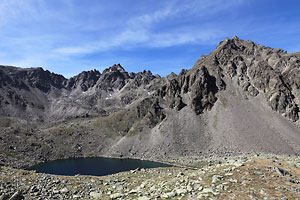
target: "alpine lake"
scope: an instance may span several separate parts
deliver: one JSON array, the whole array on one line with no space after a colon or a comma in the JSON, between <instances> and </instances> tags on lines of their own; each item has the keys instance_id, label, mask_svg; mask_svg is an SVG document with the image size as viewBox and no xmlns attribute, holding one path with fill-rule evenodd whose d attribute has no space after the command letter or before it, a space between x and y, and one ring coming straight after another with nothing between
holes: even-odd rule
<instances>
[{"instance_id":1,"label":"alpine lake","mask_svg":"<svg viewBox=\"0 0 300 200\"><path fill-rule=\"evenodd\" d=\"M157 162L148 161L133 159L123 159L109 158L98 157L94 158L74 158L58 160L41 163L33 166L28 169L31 170L35 170L40 173L45 173L59 175L73 176L78 174L81 175L104 176L121 172L133 170L139 168L149 168L166 167L170 167L170 165L165 164Z\"/></svg>"}]
</instances>

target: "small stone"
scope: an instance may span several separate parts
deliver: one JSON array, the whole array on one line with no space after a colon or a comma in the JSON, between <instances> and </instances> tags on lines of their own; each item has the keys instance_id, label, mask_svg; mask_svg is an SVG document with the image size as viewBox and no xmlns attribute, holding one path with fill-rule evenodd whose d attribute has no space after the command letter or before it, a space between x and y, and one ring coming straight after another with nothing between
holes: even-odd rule
<instances>
[{"instance_id":1,"label":"small stone","mask_svg":"<svg viewBox=\"0 0 300 200\"><path fill-rule=\"evenodd\" d=\"M213 193L213 189L211 188L204 188L202 191L202 193Z\"/></svg>"},{"instance_id":2,"label":"small stone","mask_svg":"<svg viewBox=\"0 0 300 200\"><path fill-rule=\"evenodd\" d=\"M59 191L62 193L68 193L70 191L66 188L64 188Z\"/></svg>"},{"instance_id":3,"label":"small stone","mask_svg":"<svg viewBox=\"0 0 300 200\"><path fill-rule=\"evenodd\" d=\"M129 191L129 195L130 194L138 193L140 191L136 189L132 189L134 190Z\"/></svg>"},{"instance_id":4,"label":"small stone","mask_svg":"<svg viewBox=\"0 0 300 200\"><path fill-rule=\"evenodd\" d=\"M162 198L170 198L176 196L176 193L172 191L172 192L165 193L159 196Z\"/></svg>"},{"instance_id":5,"label":"small stone","mask_svg":"<svg viewBox=\"0 0 300 200\"><path fill-rule=\"evenodd\" d=\"M286 170L282 168L276 167L275 168L276 172L280 175L285 176L286 175L290 175L290 173Z\"/></svg>"},{"instance_id":6,"label":"small stone","mask_svg":"<svg viewBox=\"0 0 300 200\"><path fill-rule=\"evenodd\" d=\"M188 191L185 189L176 189L175 191L178 196L179 194L179 196L187 193Z\"/></svg>"},{"instance_id":7,"label":"small stone","mask_svg":"<svg viewBox=\"0 0 300 200\"><path fill-rule=\"evenodd\" d=\"M219 185L215 187L220 190L224 190L225 186L222 184Z\"/></svg>"},{"instance_id":8,"label":"small stone","mask_svg":"<svg viewBox=\"0 0 300 200\"><path fill-rule=\"evenodd\" d=\"M263 188L260 190L260 194L264 195L268 195L264 189Z\"/></svg>"},{"instance_id":9,"label":"small stone","mask_svg":"<svg viewBox=\"0 0 300 200\"><path fill-rule=\"evenodd\" d=\"M4 200L9 199L9 196L5 194L0 196L0 200Z\"/></svg>"},{"instance_id":10,"label":"small stone","mask_svg":"<svg viewBox=\"0 0 300 200\"><path fill-rule=\"evenodd\" d=\"M214 195L218 195L219 193L215 191L211 188L205 188L202 190L203 191L199 193L204 194L212 193Z\"/></svg>"},{"instance_id":11,"label":"small stone","mask_svg":"<svg viewBox=\"0 0 300 200\"><path fill-rule=\"evenodd\" d=\"M254 171L254 174L261 176L265 174L261 171Z\"/></svg>"},{"instance_id":12,"label":"small stone","mask_svg":"<svg viewBox=\"0 0 300 200\"><path fill-rule=\"evenodd\" d=\"M287 179L290 183L297 184L299 183L299 181L293 178L287 178Z\"/></svg>"},{"instance_id":13,"label":"small stone","mask_svg":"<svg viewBox=\"0 0 300 200\"><path fill-rule=\"evenodd\" d=\"M232 179L227 180L233 183L237 183L238 181L236 179L230 178Z\"/></svg>"},{"instance_id":14,"label":"small stone","mask_svg":"<svg viewBox=\"0 0 300 200\"><path fill-rule=\"evenodd\" d=\"M190 192L193 190L193 187L190 185L187 186L187 191Z\"/></svg>"},{"instance_id":15,"label":"small stone","mask_svg":"<svg viewBox=\"0 0 300 200\"><path fill-rule=\"evenodd\" d=\"M123 194L119 193L113 193L115 194L111 194L110 197L112 199L117 199L123 196Z\"/></svg>"},{"instance_id":16,"label":"small stone","mask_svg":"<svg viewBox=\"0 0 300 200\"><path fill-rule=\"evenodd\" d=\"M18 191L14 193L9 199L10 200L20 200L24 198L24 195L23 197L22 192Z\"/></svg>"},{"instance_id":17,"label":"small stone","mask_svg":"<svg viewBox=\"0 0 300 200\"><path fill-rule=\"evenodd\" d=\"M95 192L90 192L90 196L95 199L101 199L102 195L101 193Z\"/></svg>"},{"instance_id":18,"label":"small stone","mask_svg":"<svg viewBox=\"0 0 300 200\"><path fill-rule=\"evenodd\" d=\"M60 191L58 189L54 188L52 191L53 194L58 194Z\"/></svg>"},{"instance_id":19,"label":"small stone","mask_svg":"<svg viewBox=\"0 0 300 200\"><path fill-rule=\"evenodd\" d=\"M140 197L136 200L150 200L150 198L143 196L141 197Z\"/></svg>"},{"instance_id":20,"label":"small stone","mask_svg":"<svg viewBox=\"0 0 300 200\"><path fill-rule=\"evenodd\" d=\"M219 175L214 175L212 178L212 183L215 183L219 181L224 177Z\"/></svg>"},{"instance_id":21,"label":"small stone","mask_svg":"<svg viewBox=\"0 0 300 200\"><path fill-rule=\"evenodd\" d=\"M181 172L179 173L178 173L177 177L181 177L185 175L183 174L185 173Z\"/></svg>"},{"instance_id":22,"label":"small stone","mask_svg":"<svg viewBox=\"0 0 300 200\"><path fill-rule=\"evenodd\" d=\"M244 163L241 161L236 161L238 162L234 162L234 166L239 167L244 166Z\"/></svg>"}]
</instances>

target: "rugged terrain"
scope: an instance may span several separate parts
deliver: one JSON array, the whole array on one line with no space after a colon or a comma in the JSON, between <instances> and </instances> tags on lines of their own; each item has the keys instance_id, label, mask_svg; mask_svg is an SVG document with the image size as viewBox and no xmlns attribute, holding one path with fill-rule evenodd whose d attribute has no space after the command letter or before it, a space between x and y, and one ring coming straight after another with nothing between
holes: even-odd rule
<instances>
[{"instance_id":1,"label":"rugged terrain","mask_svg":"<svg viewBox=\"0 0 300 200\"><path fill-rule=\"evenodd\" d=\"M155 160L167 160L182 156L193 156L208 157L214 155L227 156L250 152L257 152L299 155L300 149L299 107L300 103L300 53L289 54L282 50L262 46L251 41L246 41L234 37L221 42L211 54L202 56L190 70L183 70L177 75L172 73L166 77L154 76L149 70L138 73L129 73L119 64L106 69L101 73L97 70L85 71L74 77L68 79L40 68L29 68L25 69L7 66L0 66L0 162L5 165L24 168L39 162L61 158L96 156L143 158Z\"/></svg>"},{"instance_id":2,"label":"rugged terrain","mask_svg":"<svg viewBox=\"0 0 300 200\"><path fill-rule=\"evenodd\" d=\"M273 200L296 199L300 199L300 162L299 157L285 157L269 155L245 155L236 157L216 158L216 157L206 160L181 158L180 162L188 162L199 169L175 168L138 169L102 177L83 176L79 175L70 177L36 173L31 171L13 169L6 167L2 167L0 173L0 199L6 199L11 197L15 199L104 199L135 199L139 200L162 199L180 199L185 200L208 199L245 199L243 200L266 199Z\"/></svg>"},{"instance_id":3,"label":"rugged terrain","mask_svg":"<svg viewBox=\"0 0 300 200\"><path fill-rule=\"evenodd\" d=\"M69 79L39 68L20 68L8 66L0 66L0 167L0 193L4 199L13 196L24 196L29 199L36 198L48 199L61 198L96 198L149 199L161 198L194 199L208 198L221 199L262 199L299 198L299 182L300 124L300 53L289 54L282 50L262 46L251 41L246 41L234 37L222 41L212 53L202 56L190 70L183 70L177 75L172 73L166 77L154 76L149 70L138 73L129 73L119 64L106 69L101 73L96 70L83 72ZM181 165L201 168L196 170L179 168L137 170L104 177L86 177L82 176L70 177L55 176L19 170L43 161L72 157L88 157L91 156L124 157L165 161ZM270 153L274 155L254 156L250 153Z\"/></svg>"}]
</instances>

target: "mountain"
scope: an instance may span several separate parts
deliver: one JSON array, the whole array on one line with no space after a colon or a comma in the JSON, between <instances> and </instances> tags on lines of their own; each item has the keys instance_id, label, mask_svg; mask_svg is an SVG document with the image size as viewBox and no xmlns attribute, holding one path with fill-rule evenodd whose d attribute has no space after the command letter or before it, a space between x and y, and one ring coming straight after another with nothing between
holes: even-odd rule
<instances>
[{"instance_id":1,"label":"mountain","mask_svg":"<svg viewBox=\"0 0 300 200\"><path fill-rule=\"evenodd\" d=\"M199 156L205 157L215 155L224 156L250 152L257 152L300 155L300 124L299 120L300 94L300 53L289 54L282 50L262 46L251 41L244 41L235 36L221 42L213 52L200 57L191 70L183 70L177 75L173 73L165 77L154 75L149 71L129 73L119 64L106 69L101 74L98 70L85 71L69 79L39 68L24 69L7 66L0 66L0 134L0 163L21 167L25 167L42 161L70 157L99 156L125 157L155 159L164 159Z\"/></svg>"}]
</instances>

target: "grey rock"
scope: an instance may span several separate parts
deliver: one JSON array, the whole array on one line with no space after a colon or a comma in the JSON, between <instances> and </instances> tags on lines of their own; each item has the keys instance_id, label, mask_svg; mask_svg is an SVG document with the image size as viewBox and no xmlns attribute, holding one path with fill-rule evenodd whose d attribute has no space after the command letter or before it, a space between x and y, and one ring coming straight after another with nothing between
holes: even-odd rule
<instances>
[{"instance_id":1,"label":"grey rock","mask_svg":"<svg viewBox=\"0 0 300 200\"><path fill-rule=\"evenodd\" d=\"M282 168L276 167L275 166L275 170L278 174L283 176L290 175L290 172Z\"/></svg>"},{"instance_id":2,"label":"grey rock","mask_svg":"<svg viewBox=\"0 0 300 200\"><path fill-rule=\"evenodd\" d=\"M9 196L5 194L4 194L0 196L0 200L5 200L9 199Z\"/></svg>"},{"instance_id":3,"label":"grey rock","mask_svg":"<svg viewBox=\"0 0 300 200\"><path fill-rule=\"evenodd\" d=\"M14 193L9 199L10 200L20 200L24 199L24 195L23 197L22 192L18 191Z\"/></svg>"},{"instance_id":4,"label":"grey rock","mask_svg":"<svg viewBox=\"0 0 300 200\"><path fill-rule=\"evenodd\" d=\"M110 197L112 199L117 199L122 197L124 195L121 193L113 193L115 194L111 194Z\"/></svg>"},{"instance_id":5,"label":"grey rock","mask_svg":"<svg viewBox=\"0 0 300 200\"><path fill-rule=\"evenodd\" d=\"M219 175L214 175L212 178L212 183L216 183L221 180L222 180L223 176Z\"/></svg>"},{"instance_id":6,"label":"grey rock","mask_svg":"<svg viewBox=\"0 0 300 200\"><path fill-rule=\"evenodd\" d=\"M150 200L150 198L143 196L142 197L138 197L137 200Z\"/></svg>"},{"instance_id":7,"label":"grey rock","mask_svg":"<svg viewBox=\"0 0 300 200\"><path fill-rule=\"evenodd\" d=\"M64 188L60 190L60 193L68 193L70 191L66 188Z\"/></svg>"},{"instance_id":8,"label":"grey rock","mask_svg":"<svg viewBox=\"0 0 300 200\"><path fill-rule=\"evenodd\" d=\"M90 197L94 198L95 199L101 199L102 198L102 194L97 192L90 192Z\"/></svg>"}]
</instances>

